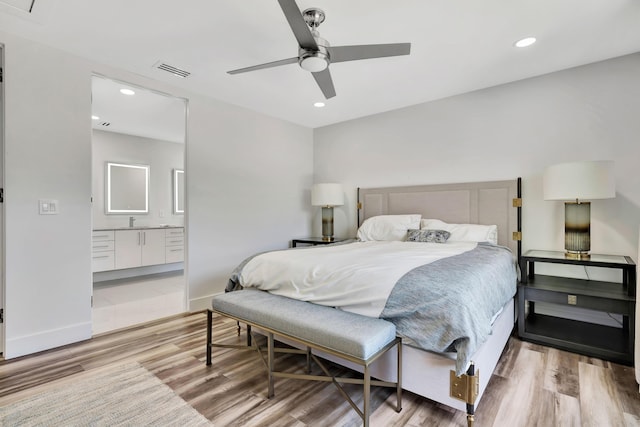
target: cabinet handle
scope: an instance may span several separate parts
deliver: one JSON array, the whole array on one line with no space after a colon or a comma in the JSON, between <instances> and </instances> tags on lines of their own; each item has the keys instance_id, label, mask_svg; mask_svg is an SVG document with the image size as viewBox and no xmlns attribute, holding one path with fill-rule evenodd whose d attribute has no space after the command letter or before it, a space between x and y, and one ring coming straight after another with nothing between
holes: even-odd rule
<instances>
[{"instance_id":1,"label":"cabinet handle","mask_svg":"<svg viewBox=\"0 0 640 427\"><path fill-rule=\"evenodd\" d=\"M108 235L94 235L93 238L107 238L111 236Z\"/></svg>"},{"instance_id":2,"label":"cabinet handle","mask_svg":"<svg viewBox=\"0 0 640 427\"><path fill-rule=\"evenodd\" d=\"M141 232L138 232L138 244L140 247L141 243Z\"/></svg>"},{"instance_id":3,"label":"cabinet handle","mask_svg":"<svg viewBox=\"0 0 640 427\"><path fill-rule=\"evenodd\" d=\"M93 259L107 258L111 257L109 255L106 255L102 256L94 256Z\"/></svg>"},{"instance_id":4,"label":"cabinet handle","mask_svg":"<svg viewBox=\"0 0 640 427\"><path fill-rule=\"evenodd\" d=\"M183 250L184 249L170 249L170 252L179 252Z\"/></svg>"},{"instance_id":5,"label":"cabinet handle","mask_svg":"<svg viewBox=\"0 0 640 427\"><path fill-rule=\"evenodd\" d=\"M146 245L146 232L141 233L143 234L143 245Z\"/></svg>"},{"instance_id":6,"label":"cabinet handle","mask_svg":"<svg viewBox=\"0 0 640 427\"><path fill-rule=\"evenodd\" d=\"M110 246L106 245L97 245L99 246L94 245L93 247L94 249L101 248L107 248Z\"/></svg>"},{"instance_id":7,"label":"cabinet handle","mask_svg":"<svg viewBox=\"0 0 640 427\"><path fill-rule=\"evenodd\" d=\"M183 241L179 240L171 240L167 243L180 243Z\"/></svg>"}]
</instances>

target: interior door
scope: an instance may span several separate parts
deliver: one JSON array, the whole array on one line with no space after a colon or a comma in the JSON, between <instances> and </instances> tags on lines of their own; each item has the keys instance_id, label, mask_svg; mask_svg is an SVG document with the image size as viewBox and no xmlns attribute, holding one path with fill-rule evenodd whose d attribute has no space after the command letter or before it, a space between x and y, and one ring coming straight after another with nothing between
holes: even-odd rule
<instances>
[{"instance_id":1,"label":"interior door","mask_svg":"<svg viewBox=\"0 0 640 427\"><path fill-rule=\"evenodd\" d=\"M2 45L0 45L0 312L2 324L0 324L0 354L3 354L5 341L4 326L4 279L5 275L4 250L4 166L4 100L3 67L4 58Z\"/></svg>"}]
</instances>

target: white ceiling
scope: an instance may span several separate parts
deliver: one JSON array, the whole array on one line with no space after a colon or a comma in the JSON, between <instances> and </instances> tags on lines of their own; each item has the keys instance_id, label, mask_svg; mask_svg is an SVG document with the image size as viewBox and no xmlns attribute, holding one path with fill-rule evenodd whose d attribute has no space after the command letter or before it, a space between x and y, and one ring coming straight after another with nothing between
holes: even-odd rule
<instances>
[{"instance_id":1,"label":"white ceiling","mask_svg":"<svg viewBox=\"0 0 640 427\"><path fill-rule=\"evenodd\" d=\"M169 96L99 76L93 76L92 81L92 115L98 118L92 121L92 128L100 130L121 133L179 143L184 143L186 130L186 104L184 99ZM135 95L123 95L119 89L130 89L134 91Z\"/></svg>"},{"instance_id":2,"label":"white ceiling","mask_svg":"<svg viewBox=\"0 0 640 427\"><path fill-rule=\"evenodd\" d=\"M343 45L412 42L411 54L407 56L339 63L330 66L337 94L321 110L311 105L324 98L312 77L295 64L238 75L228 75L225 71L291 57L297 55L297 43L276 0L192 0L185 2L170 0L36 0L30 16L0 3L0 29L56 47L84 57L309 127L317 127L420 103L640 51L640 0L384 0L297 0L300 10L314 6L325 10L326 20L319 28L320 34L335 46ZM159 60L193 73L183 80L153 67ZM519 50L512 45L517 40L530 34L538 38L538 44Z\"/></svg>"}]
</instances>

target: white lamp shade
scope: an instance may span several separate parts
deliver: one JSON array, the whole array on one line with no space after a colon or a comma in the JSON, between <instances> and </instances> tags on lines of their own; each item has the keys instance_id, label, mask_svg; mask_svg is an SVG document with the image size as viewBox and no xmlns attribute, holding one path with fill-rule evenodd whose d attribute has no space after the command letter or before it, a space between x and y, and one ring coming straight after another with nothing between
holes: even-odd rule
<instances>
[{"instance_id":1,"label":"white lamp shade","mask_svg":"<svg viewBox=\"0 0 640 427\"><path fill-rule=\"evenodd\" d=\"M615 197L615 181L613 171L613 161L586 161L584 162L575 162L559 164L547 167L545 170L543 178L543 192L545 200L587 200L611 198Z\"/></svg>"},{"instance_id":2,"label":"white lamp shade","mask_svg":"<svg viewBox=\"0 0 640 427\"><path fill-rule=\"evenodd\" d=\"M311 201L313 206L339 206L344 204L344 197L342 185L337 183L322 183L313 185L311 192Z\"/></svg>"}]
</instances>

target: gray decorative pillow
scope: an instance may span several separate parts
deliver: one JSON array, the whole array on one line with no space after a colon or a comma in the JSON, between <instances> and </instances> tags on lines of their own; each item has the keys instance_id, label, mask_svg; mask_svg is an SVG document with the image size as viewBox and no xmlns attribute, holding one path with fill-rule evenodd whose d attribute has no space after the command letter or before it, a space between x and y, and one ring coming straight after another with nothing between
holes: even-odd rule
<instances>
[{"instance_id":1,"label":"gray decorative pillow","mask_svg":"<svg viewBox=\"0 0 640 427\"><path fill-rule=\"evenodd\" d=\"M422 242L445 243L451 234L448 231L442 230L422 229L420 230L415 229L409 229L407 232L407 241L418 242Z\"/></svg>"}]
</instances>

